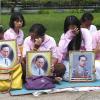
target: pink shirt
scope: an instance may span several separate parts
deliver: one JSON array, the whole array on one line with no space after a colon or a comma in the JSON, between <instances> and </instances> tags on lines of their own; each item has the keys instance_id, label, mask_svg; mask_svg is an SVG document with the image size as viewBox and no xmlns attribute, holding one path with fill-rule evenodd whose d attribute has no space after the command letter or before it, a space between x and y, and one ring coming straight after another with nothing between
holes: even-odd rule
<instances>
[{"instance_id":1,"label":"pink shirt","mask_svg":"<svg viewBox=\"0 0 100 100\"><path fill-rule=\"evenodd\" d=\"M66 34L62 34L61 38L60 39L57 49L57 54L59 61L63 61L61 60L65 59L66 55L67 55L67 51L68 45L74 36L74 35L71 31L70 29ZM80 50L92 51L92 36L91 36L89 31L87 31L89 30L85 28L81 28L82 35L82 39L81 48Z\"/></svg>"},{"instance_id":2,"label":"pink shirt","mask_svg":"<svg viewBox=\"0 0 100 100\"><path fill-rule=\"evenodd\" d=\"M100 46L100 30L98 31L94 34L93 35L92 39L93 37L93 49L94 49L98 46L96 45ZM100 54L96 54L96 59L99 60L100 60Z\"/></svg>"},{"instance_id":3,"label":"pink shirt","mask_svg":"<svg viewBox=\"0 0 100 100\"><path fill-rule=\"evenodd\" d=\"M16 34L14 30L11 28L9 28L4 34L4 40L14 40L15 39L17 43L17 45L22 45L24 40L24 34L22 30L20 28L19 33L20 34ZM21 53L19 48L17 48L18 50L18 56L21 56Z\"/></svg>"},{"instance_id":4,"label":"pink shirt","mask_svg":"<svg viewBox=\"0 0 100 100\"><path fill-rule=\"evenodd\" d=\"M24 40L24 34L22 30L20 28L19 33L20 34L16 34L14 30L11 28L9 28L4 34L4 39L7 40L16 39L18 45L22 45Z\"/></svg>"},{"instance_id":5,"label":"pink shirt","mask_svg":"<svg viewBox=\"0 0 100 100\"><path fill-rule=\"evenodd\" d=\"M53 37L46 35L45 34L45 38L44 41L41 45L38 50L41 51L52 51L52 53L53 57L57 58L56 53L56 43ZM33 50L34 46L34 42L31 40L31 36L29 36L24 40L23 49L23 57L27 56L26 55L26 52L29 51Z\"/></svg>"}]
</instances>

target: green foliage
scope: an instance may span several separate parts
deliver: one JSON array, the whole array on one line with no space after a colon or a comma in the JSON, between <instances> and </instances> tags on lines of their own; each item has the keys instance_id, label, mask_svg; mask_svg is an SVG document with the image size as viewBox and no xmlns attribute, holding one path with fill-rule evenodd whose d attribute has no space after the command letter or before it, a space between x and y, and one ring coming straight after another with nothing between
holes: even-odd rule
<instances>
[{"instance_id":1,"label":"green foliage","mask_svg":"<svg viewBox=\"0 0 100 100\"><path fill-rule=\"evenodd\" d=\"M45 13L41 13L41 14L36 13L34 14L35 13L29 14L23 14L25 18L26 22L26 26L23 28L25 35L25 37L29 35L29 29L33 23L42 23L47 29L46 34L48 34L54 37L57 43L58 43L59 40L61 35L63 32L63 27L64 21L66 17L66 16L73 15L77 16L79 19L83 13L81 12L78 13L74 11L75 12L69 11L71 10L67 11L66 10L62 13L58 12L55 13L55 10L49 10L49 12L48 10L49 14ZM6 29L10 26L8 26L9 24L10 15L5 15L5 14L1 16L2 21L1 24L3 24ZM94 17L94 19L93 23L97 26L98 26L98 29L100 29L100 25L99 18L100 20L99 16L100 18L100 13L93 13ZM42 11L44 12L48 11L46 10Z\"/></svg>"},{"instance_id":2,"label":"green foliage","mask_svg":"<svg viewBox=\"0 0 100 100\"><path fill-rule=\"evenodd\" d=\"M27 5L27 4L31 5L35 4L39 5L43 4L41 5L47 5L45 4L51 3L53 5L62 5L63 7L63 5L72 3L73 4L90 4L88 3L92 4L90 3L100 2L99 0L17 0L23 5ZM1 2L5 4L5 5L10 3L11 2L15 2L15 0L1 0Z\"/></svg>"},{"instance_id":3,"label":"green foliage","mask_svg":"<svg viewBox=\"0 0 100 100\"><path fill-rule=\"evenodd\" d=\"M49 14L49 10L40 10L39 9L38 14Z\"/></svg>"}]
</instances>

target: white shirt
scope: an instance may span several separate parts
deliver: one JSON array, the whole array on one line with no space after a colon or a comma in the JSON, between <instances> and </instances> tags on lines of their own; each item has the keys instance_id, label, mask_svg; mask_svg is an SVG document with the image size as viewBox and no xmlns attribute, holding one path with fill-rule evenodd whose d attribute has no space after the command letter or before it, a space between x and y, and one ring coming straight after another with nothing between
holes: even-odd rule
<instances>
[{"instance_id":1,"label":"white shirt","mask_svg":"<svg viewBox=\"0 0 100 100\"><path fill-rule=\"evenodd\" d=\"M6 68L10 67L11 63L11 60L8 58L4 58L4 57L0 55L0 63L2 67Z\"/></svg>"},{"instance_id":2,"label":"white shirt","mask_svg":"<svg viewBox=\"0 0 100 100\"><path fill-rule=\"evenodd\" d=\"M90 26L89 30L91 34L93 34L97 32L97 29L95 25L90 25Z\"/></svg>"},{"instance_id":3,"label":"white shirt","mask_svg":"<svg viewBox=\"0 0 100 100\"><path fill-rule=\"evenodd\" d=\"M32 67L32 74L36 76L41 76L45 75L44 70L41 68L40 68L37 66L33 64Z\"/></svg>"}]
</instances>

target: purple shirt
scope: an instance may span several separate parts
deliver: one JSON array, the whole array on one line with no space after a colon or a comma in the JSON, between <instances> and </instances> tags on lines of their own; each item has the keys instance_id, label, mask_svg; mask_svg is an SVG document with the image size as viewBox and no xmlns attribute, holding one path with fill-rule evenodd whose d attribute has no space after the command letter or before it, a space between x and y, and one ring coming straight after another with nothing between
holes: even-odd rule
<instances>
[{"instance_id":1,"label":"purple shirt","mask_svg":"<svg viewBox=\"0 0 100 100\"><path fill-rule=\"evenodd\" d=\"M41 45L38 50L41 51L52 51L52 53L53 57L57 58L56 53L56 43L53 37L46 35L45 34L45 38L42 44ZM25 38L23 46L23 57L27 56L26 55L27 50L28 51L32 51L34 47L34 41L31 40L31 36L29 36Z\"/></svg>"}]
</instances>

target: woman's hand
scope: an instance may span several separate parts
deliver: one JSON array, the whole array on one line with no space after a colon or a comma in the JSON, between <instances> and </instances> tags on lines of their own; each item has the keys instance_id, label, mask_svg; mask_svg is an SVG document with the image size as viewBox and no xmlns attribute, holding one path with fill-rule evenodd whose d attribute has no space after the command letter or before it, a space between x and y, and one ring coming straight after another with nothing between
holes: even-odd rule
<instances>
[{"instance_id":1,"label":"woman's hand","mask_svg":"<svg viewBox=\"0 0 100 100\"><path fill-rule=\"evenodd\" d=\"M77 35L79 33L79 29L77 28L75 28L71 30L73 34Z\"/></svg>"},{"instance_id":2,"label":"woman's hand","mask_svg":"<svg viewBox=\"0 0 100 100\"><path fill-rule=\"evenodd\" d=\"M37 38L39 39L35 39L35 41L34 45L35 43L34 48L38 49L42 43L43 42L42 38Z\"/></svg>"},{"instance_id":3,"label":"woman's hand","mask_svg":"<svg viewBox=\"0 0 100 100\"><path fill-rule=\"evenodd\" d=\"M55 77L55 80L58 82L62 81L62 78L60 77Z\"/></svg>"}]
</instances>

